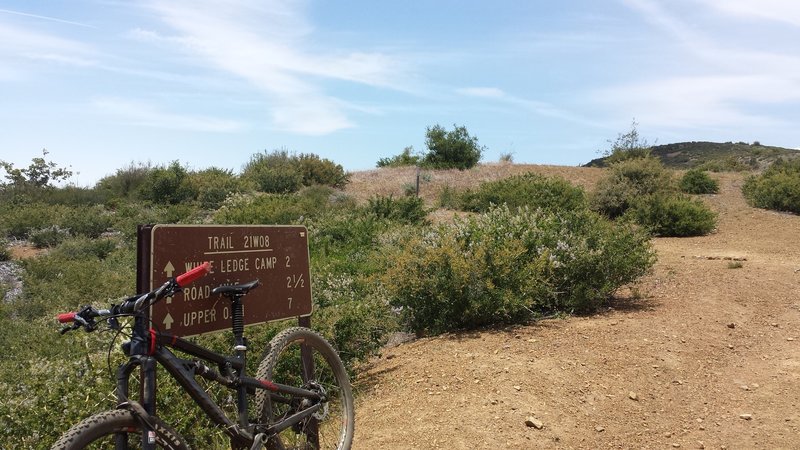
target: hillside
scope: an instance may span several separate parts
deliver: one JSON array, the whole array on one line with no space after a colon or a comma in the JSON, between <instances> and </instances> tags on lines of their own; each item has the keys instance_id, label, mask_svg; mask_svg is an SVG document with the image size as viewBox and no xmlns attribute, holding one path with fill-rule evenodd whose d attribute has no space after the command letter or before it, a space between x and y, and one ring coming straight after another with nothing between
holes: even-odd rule
<instances>
[{"instance_id":1,"label":"hillside","mask_svg":"<svg viewBox=\"0 0 800 450\"><path fill-rule=\"evenodd\" d=\"M800 151L780 147L766 146L758 144L735 143L729 142L723 143L701 142L685 142L653 146L651 150L652 155L657 157L668 167L676 169L686 169L703 166L712 170L729 171L756 170L762 170L779 158L791 159L800 157ZM605 158L598 158L587 163L585 167L605 167Z\"/></svg>"},{"instance_id":2,"label":"hillside","mask_svg":"<svg viewBox=\"0 0 800 450\"><path fill-rule=\"evenodd\" d=\"M460 333L422 339L384 350L358 378L356 449L702 448L795 449L800 431L800 290L800 242L796 238L800 217L747 207L740 191L744 174L729 173L712 175L720 180L721 193L703 198L719 215L718 231L706 237L653 239L660 259L653 273L631 291L620 292L612 306L598 316L545 320L525 326ZM559 173L570 178L593 178L593 168L556 168ZM529 416L540 422L541 430L525 424ZM363 174L364 178L376 179L380 174Z\"/></svg>"}]
</instances>

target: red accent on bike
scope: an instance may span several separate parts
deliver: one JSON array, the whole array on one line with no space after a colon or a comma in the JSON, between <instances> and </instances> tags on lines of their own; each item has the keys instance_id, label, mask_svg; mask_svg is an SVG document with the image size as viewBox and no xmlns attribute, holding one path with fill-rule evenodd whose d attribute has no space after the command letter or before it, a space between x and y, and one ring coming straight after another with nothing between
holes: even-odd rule
<instances>
[{"instance_id":1,"label":"red accent on bike","mask_svg":"<svg viewBox=\"0 0 800 450\"><path fill-rule=\"evenodd\" d=\"M152 328L150 328L149 331L150 336L149 351L148 355L150 356L154 355L154 354L156 350L156 338L157 340L156 331Z\"/></svg>"},{"instance_id":2,"label":"red accent on bike","mask_svg":"<svg viewBox=\"0 0 800 450\"><path fill-rule=\"evenodd\" d=\"M210 262L204 262L204 263L177 277L176 281L179 286L183 287L191 283L207 274L210 270Z\"/></svg>"},{"instance_id":3,"label":"red accent on bike","mask_svg":"<svg viewBox=\"0 0 800 450\"><path fill-rule=\"evenodd\" d=\"M274 392L276 392L280 389L275 384L267 380L257 380L266 388Z\"/></svg>"},{"instance_id":4,"label":"red accent on bike","mask_svg":"<svg viewBox=\"0 0 800 450\"><path fill-rule=\"evenodd\" d=\"M58 314L57 319L60 323L66 323L73 322L76 314L75 312L71 312L67 313Z\"/></svg>"}]
</instances>

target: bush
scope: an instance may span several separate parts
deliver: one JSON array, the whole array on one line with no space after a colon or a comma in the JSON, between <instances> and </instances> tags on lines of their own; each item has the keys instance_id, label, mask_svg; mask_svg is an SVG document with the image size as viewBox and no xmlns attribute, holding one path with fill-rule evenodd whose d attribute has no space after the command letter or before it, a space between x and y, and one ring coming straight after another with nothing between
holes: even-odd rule
<instances>
[{"instance_id":1,"label":"bush","mask_svg":"<svg viewBox=\"0 0 800 450\"><path fill-rule=\"evenodd\" d=\"M349 175L346 174L342 166L327 159L323 159L314 154L301 154L296 157L296 162L299 171L302 177L302 186L322 185L337 188L343 188L349 181Z\"/></svg>"},{"instance_id":2,"label":"bush","mask_svg":"<svg viewBox=\"0 0 800 450\"><path fill-rule=\"evenodd\" d=\"M651 155L651 146L646 139L641 138L637 128L638 124L633 118L630 130L626 133L619 133L616 139L607 141L610 147L602 152L603 158L592 162L590 165L595 165L599 167L607 167L625 161L633 159L649 158Z\"/></svg>"},{"instance_id":3,"label":"bush","mask_svg":"<svg viewBox=\"0 0 800 450\"><path fill-rule=\"evenodd\" d=\"M348 176L340 165L313 154L290 155L286 150L277 150L270 153L261 153L253 155L250 160L245 166L242 173L243 178L253 183L259 191L278 194L295 192L304 186L311 186L317 184L333 187L342 188L348 181Z\"/></svg>"},{"instance_id":4,"label":"bush","mask_svg":"<svg viewBox=\"0 0 800 450\"><path fill-rule=\"evenodd\" d=\"M742 190L745 197L750 205L755 207L800 214L800 158L788 162L781 160L776 161L761 176L752 176L745 181Z\"/></svg>"},{"instance_id":5,"label":"bush","mask_svg":"<svg viewBox=\"0 0 800 450\"><path fill-rule=\"evenodd\" d=\"M110 239L88 239L84 237L77 237L64 240L54 251L54 255L62 257L66 260L97 259L102 260L107 258L117 247L117 241Z\"/></svg>"},{"instance_id":6,"label":"bush","mask_svg":"<svg viewBox=\"0 0 800 450\"><path fill-rule=\"evenodd\" d=\"M582 188L573 185L562 178L557 177L549 178L529 173L496 181L482 183L476 191L467 190L461 197L461 209L476 212L484 212L489 210L492 205L500 205L505 204L512 209L525 206L535 209L540 208L551 211L580 209L586 207L586 197Z\"/></svg>"},{"instance_id":7,"label":"bush","mask_svg":"<svg viewBox=\"0 0 800 450\"><path fill-rule=\"evenodd\" d=\"M139 188L139 192L142 199L151 201L160 204L178 204L197 197L197 193L188 182L188 172L178 161L174 161L167 167L158 167L151 170L147 175L144 181Z\"/></svg>"},{"instance_id":8,"label":"bush","mask_svg":"<svg viewBox=\"0 0 800 450\"><path fill-rule=\"evenodd\" d=\"M706 235L716 227L716 214L700 201L677 195L653 194L637 200L630 214L636 222L649 230L656 236L682 237Z\"/></svg>"},{"instance_id":9,"label":"bush","mask_svg":"<svg viewBox=\"0 0 800 450\"><path fill-rule=\"evenodd\" d=\"M696 167L701 170L705 170L718 173L721 172L739 172L752 170L758 168L758 162L755 160L751 160L746 163L742 161L739 157L733 156L729 156L724 158L714 160L706 162Z\"/></svg>"},{"instance_id":10,"label":"bush","mask_svg":"<svg viewBox=\"0 0 800 450\"><path fill-rule=\"evenodd\" d=\"M679 183L680 190L685 193L690 194L715 194L719 192L719 185L717 181L713 179L704 171L697 169L691 169L684 174Z\"/></svg>"},{"instance_id":11,"label":"bush","mask_svg":"<svg viewBox=\"0 0 800 450\"><path fill-rule=\"evenodd\" d=\"M102 206L97 205L95 206L81 206L72 208L68 208L64 210L58 222L61 227L69 230L72 235L76 235L85 236L91 238L96 238L109 229L112 225L113 221L110 215L106 212Z\"/></svg>"},{"instance_id":12,"label":"bush","mask_svg":"<svg viewBox=\"0 0 800 450\"><path fill-rule=\"evenodd\" d=\"M478 144L478 139L470 135L464 126L454 126L453 131L448 131L438 124L432 127L427 128L426 135L426 145L429 151L422 160L425 166L437 169L448 169L455 168L461 170L472 168L480 161L484 148Z\"/></svg>"},{"instance_id":13,"label":"bush","mask_svg":"<svg viewBox=\"0 0 800 450\"><path fill-rule=\"evenodd\" d=\"M242 190L241 184L237 177L229 170L212 167L196 172L190 173L186 181L190 187L191 191L196 193L198 201L203 208L214 209L218 208L229 195L241 192Z\"/></svg>"},{"instance_id":14,"label":"bush","mask_svg":"<svg viewBox=\"0 0 800 450\"><path fill-rule=\"evenodd\" d=\"M424 207L422 198L408 196L396 199L391 196L385 197L375 197L369 200L366 209L377 217L408 224L420 224L424 222L427 214Z\"/></svg>"},{"instance_id":15,"label":"bush","mask_svg":"<svg viewBox=\"0 0 800 450\"><path fill-rule=\"evenodd\" d=\"M413 147L409 146L404 149L401 154L386 158L380 158L377 162L376 167L395 167L416 166L420 164L422 158L418 155L412 155Z\"/></svg>"},{"instance_id":16,"label":"bush","mask_svg":"<svg viewBox=\"0 0 800 450\"><path fill-rule=\"evenodd\" d=\"M609 175L599 181L590 199L592 209L612 218L620 217L632 204L635 199L658 192L675 192L675 183L670 172L666 170L658 159L650 157L629 159L617 163L611 166Z\"/></svg>"},{"instance_id":17,"label":"bush","mask_svg":"<svg viewBox=\"0 0 800 450\"><path fill-rule=\"evenodd\" d=\"M614 225L586 210L559 213L522 209L514 213L505 205L469 219L458 219L454 224L416 232L402 239L400 249L386 257L388 266L382 279L394 306L400 308L405 319L414 330L437 333L456 329L523 320L537 314L554 311L587 312L596 308L621 285L634 281L652 267L656 258L645 234L628 227Z\"/></svg>"},{"instance_id":18,"label":"bush","mask_svg":"<svg viewBox=\"0 0 800 450\"><path fill-rule=\"evenodd\" d=\"M310 217L318 216L338 202L345 202L347 201L333 195L332 189L320 186L307 188L295 194L270 194L248 195L235 195L229 198L214 214L213 219L215 223L230 224L297 224Z\"/></svg>"},{"instance_id":19,"label":"bush","mask_svg":"<svg viewBox=\"0 0 800 450\"><path fill-rule=\"evenodd\" d=\"M50 227L57 223L65 208L57 205L50 205L39 203L34 203L23 207L9 208L0 216L0 227L6 235L20 239L27 239L31 230L36 230Z\"/></svg>"},{"instance_id":20,"label":"bush","mask_svg":"<svg viewBox=\"0 0 800 450\"><path fill-rule=\"evenodd\" d=\"M145 183L149 175L154 169L150 164L136 163L131 162L128 166L117 170L114 175L107 176L99 180L95 187L98 190L107 192L110 197L133 199L137 197L143 184Z\"/></svg>"},{"instance_id":21,"label":"bush","mask_svg":"<svg viewBox=\"0 0 800 450\"><path fill-rule=\"evenodd\" d=\"M61 228L57 225L52 225L52 226L39 229L30 230L28 236L30 240L36 248L50 248L58 245L70 236L69 230Z\"/></svg>"},{"instance_id":22,"label":"bush","mask_svg":"<svg viewBox=\"0 0 800 450\"><path fill-rule=\"evenodd\" d=\"M439 194L438 199L438 203L439 207L447 209L456 210L462 209L463 205L462 200L462 193L457 190L449 185L445 185Z\"/></svg>"},{"instance_id":23,"label":"bush","mask_svg":"<svg viewBox=\"0 0 800 450\"><path fill-rule=\"evenodd\" d=\"M7 261L11 259L11 251L8 246L8 242L5 238L0 238L0 262ZM0 295L0 299L2 299L4 295Z\"/></svg>"}]
</instances>

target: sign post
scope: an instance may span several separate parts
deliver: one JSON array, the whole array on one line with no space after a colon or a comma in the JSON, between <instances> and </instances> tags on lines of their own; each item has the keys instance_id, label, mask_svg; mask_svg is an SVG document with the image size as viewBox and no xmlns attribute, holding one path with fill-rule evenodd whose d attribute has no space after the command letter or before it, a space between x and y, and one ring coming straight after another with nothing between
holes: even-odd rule
<instances>
[{"instance_id":1,"label":"sign post","mask_svg":"<svg viewBox=\"0 0 800 450\"><path fill-rule=\"evenodd\" d=\"M219 285L243 283L258 279L264 286L249 293L244 302L245 326L288 318L302 318L306 321L312 310L307 229L301 226L233 225L154 225L151 230L149 271L150 289L206 261L212 264L212 273L183 290L183 295L166 299L153 305L150 312L150 319L154 327L178 336L189 336L229 329L231 317L230 304L223 297L211 295L211 290Z\"/></svg>"}]
</instances>

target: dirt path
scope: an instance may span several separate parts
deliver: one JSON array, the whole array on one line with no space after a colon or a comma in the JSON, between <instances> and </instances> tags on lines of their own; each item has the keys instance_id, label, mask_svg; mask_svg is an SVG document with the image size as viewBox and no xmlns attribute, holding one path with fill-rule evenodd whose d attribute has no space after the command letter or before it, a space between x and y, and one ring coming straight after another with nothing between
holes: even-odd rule
<instances>
[{"instance_id":1,"label":"dirt path","mask_svg":"<svg viewBox=\"0 0 800 450\"><path fill-rule=\"evenodd\" d=\"M654 240L660 259L655 269L633 293L625 292L609 309L594 317L542 321L533 325L423 339L386 350L358 380L356 449L587 448L661 448L800 449L800 217L749 208L740 195L742 175L721 175L722 193L705 199L720 215L719 232L703 238ZM541 422L541 429L525 425L528 416ZM747 259L736 269L737 262L723 258Z\"/></svg>"}]
</instances>

